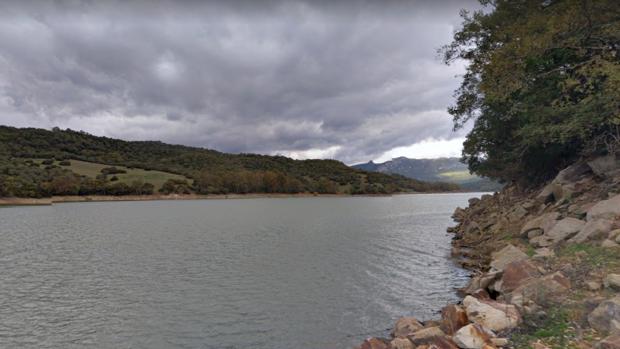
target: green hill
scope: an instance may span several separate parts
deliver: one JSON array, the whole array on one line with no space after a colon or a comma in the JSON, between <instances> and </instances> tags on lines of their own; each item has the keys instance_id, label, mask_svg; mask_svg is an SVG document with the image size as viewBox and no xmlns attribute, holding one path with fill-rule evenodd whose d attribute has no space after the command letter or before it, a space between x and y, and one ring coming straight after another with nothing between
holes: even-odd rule
<instances>
[{"instance_id":1,"label":"green hill","mask_svg":"<svg viewBox=\"0 0 620 349\"><path fill-rule=\"evenodd\" d=\"M33 197L43 197L55 195L118 195L162 193L196 193L200 194L251 193L305 193L382 194L401 192L451 191L458 190L457 185L444 183L428 183L399 176L353 169L336 160L294 160L286 157L249 154L228 154L208 149L166 144L154 141L126 141L55 128L51 131L32 128L17 128L0 126L0 196Z\"/></svg>"}]
</instances>

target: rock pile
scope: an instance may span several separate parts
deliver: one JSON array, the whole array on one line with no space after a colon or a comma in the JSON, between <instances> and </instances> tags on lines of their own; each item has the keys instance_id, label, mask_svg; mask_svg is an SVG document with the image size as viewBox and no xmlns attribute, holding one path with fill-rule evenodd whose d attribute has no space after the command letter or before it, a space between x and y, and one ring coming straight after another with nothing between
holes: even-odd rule
<instances>
[{"instance_id":1,"label":"rock pile","mask_svg":"<svg viewBox=\"0 0 620 349\"><path fill-rule=\"evenodd\" d=\"M471 270L474 274L467 287L461 290L464 298L461 304L451 304L441 310L441 320L424 322L411 317L398 319L390 338L369 338L358 348L369 349L484 349L511 347L511 336L527 327L533 319L545 318L552 309L569 306L582 311L582 319L571 324L576 330L573 340L581 347L613 348L620 349L620 227L620 159L608 157L576 164L565 169L543 188L526 190L514 185L507 186L502 192L469 200L469 208L457 208L452 217L459 225L448 230L454 234L452 255L462 266ZM530 347L545 348L544 339L529 343ZM594 331L590 342L582 334L586 331Z\"/></svg>"}]
</instances>

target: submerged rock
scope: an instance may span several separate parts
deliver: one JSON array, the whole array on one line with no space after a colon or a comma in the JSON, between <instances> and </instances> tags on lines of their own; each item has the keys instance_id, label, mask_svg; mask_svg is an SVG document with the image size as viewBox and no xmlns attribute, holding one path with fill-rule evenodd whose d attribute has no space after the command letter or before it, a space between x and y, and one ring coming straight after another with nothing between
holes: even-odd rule
<instances>
[{"instance_id":1,"label":"submerged rock","mask_svg":"<svg viewBox=\"0 0 620 349\"><path fill-rule=\"evenodd\" d=\"M361 346L360 346L356 349L390 349L390 343L384 339L376 338L372 337L374 338L369 338L364 341Z\"/></svg>"}]
</instances>

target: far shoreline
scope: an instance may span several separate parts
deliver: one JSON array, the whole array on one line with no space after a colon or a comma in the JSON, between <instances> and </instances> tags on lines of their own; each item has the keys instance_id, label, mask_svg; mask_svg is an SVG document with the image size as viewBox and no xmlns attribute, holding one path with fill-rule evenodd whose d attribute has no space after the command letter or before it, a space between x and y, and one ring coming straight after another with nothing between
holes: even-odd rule
<instances>
[{"instance_id":1,"label":"far shoreline","mask_svg":"<svg viewBox=\"0 0 620 349\"><path fill-rule=\"evenodd\" d=\"M30 198L8 197L0 198L0 207L7 206L47 206L60 203L108 202L127 201L157 201L180 200L186 201L191 200L218 200L241 199L272 198L293 198L326 197L340 198L349 197L388 197L400 195L417 194L454 194L477 193L480 192L458 191L453 192L404 192L388 194L362 194L358 195L346 194L324 194L302 193L295 194L273 193L230 194L201 195L197 194L181 194L163 195L159 194L147 195L128 195L122 196L100 195L70 196L56 196L45 198Z\"/></svg>"}]
</instances>

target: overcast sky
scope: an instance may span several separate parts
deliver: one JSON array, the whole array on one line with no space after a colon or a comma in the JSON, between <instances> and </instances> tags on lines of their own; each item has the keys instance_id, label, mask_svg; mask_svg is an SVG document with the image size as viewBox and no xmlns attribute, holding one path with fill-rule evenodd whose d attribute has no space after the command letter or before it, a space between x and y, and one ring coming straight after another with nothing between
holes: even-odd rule
<instances>
[{"instance_id":1,"label":"overcast sky","mask_svg":"<svg viewBox=\"0 0 620 349\"><path fill-rule=\"evenodd\" d=\"M372 160L388 160L396 156L435 157L460 154L463 133L453 133L451 119L446 111L463 70L462 64L444 66L435 51L448 42L460 23L459 10L476 6L470 1L415 1L224 1L200 2L166 1L3 1L0 5L0 124L49 128L56 126L130 140L155 140L210 148L227 152L246 152L287 155L297 158L335 158L350 164Z\"/></svg>"}]
</instances>

